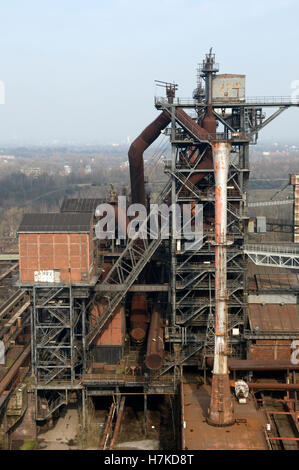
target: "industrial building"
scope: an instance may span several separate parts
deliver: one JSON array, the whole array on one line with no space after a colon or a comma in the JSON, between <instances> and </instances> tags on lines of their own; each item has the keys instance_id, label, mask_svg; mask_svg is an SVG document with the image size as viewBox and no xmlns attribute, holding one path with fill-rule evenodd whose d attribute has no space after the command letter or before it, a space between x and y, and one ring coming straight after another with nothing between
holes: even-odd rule
<instances>
[{"instance_id":1,"label":"industrial building","mask_svg":"<svg viewBox=\"0 0 299 470\"><path fill-rule=\"evenodd\" d=\"M247 199L249 174L249 146L256 143L260 131L283 111L299 104L284 98L246 99L245 75L221 74L211 50L199 66L193 99L177 98L177 84L159 82L167 96L155 97L155 107L161 113L132 143L128 155L131 184L131 198L127 197L127 204L141 204L147 208L147 218L141 227L147 237L123 238L132 219L119 206L116 192L112 190L105 201L98 199L65 199L59 213L25 215L19 228L19 286L29 294L31 306L31 359L36 423L43 423L64 405L75 402L80 410L83 431L88 425L88 401L96 397L116 397L116 421L123 411L122 397L135 393L143 396L145 420L148 397L170 395L176 408L177 448L185 449L218 448L268 448L272 438L264 431L266 423L260 409L251 400L240 406L231 380L244 379L251 390L263 389L263 382L258 382L263 372L276 371L289 399L289 414L297 412L298 366L291 362L292 343L299 335L297 252L290 253L289 245L276 258L270 247L256 249L248 243ZM154 238L149 227L153 204L176 205L174 210L183 213L185 205L201 205L203 228L200 244L194 248L187 236L177 239L173 226L169 238L164 238L159 227ZM164 163L168 180L155 201L145 188L143 153L162 133L170 138L170 159ZM110 203L119 227L115 238L97 239L96 228L98 222L97 207L102 203ZM264 108L278 109L266 119ZM258 231L265 231L264 221L260 219ZM195 384L195 377L200 377L202 388ZM231 429L230 443L224 429ZM194 230L194 210L190 225Z\"/></svg>"}]
</instances>

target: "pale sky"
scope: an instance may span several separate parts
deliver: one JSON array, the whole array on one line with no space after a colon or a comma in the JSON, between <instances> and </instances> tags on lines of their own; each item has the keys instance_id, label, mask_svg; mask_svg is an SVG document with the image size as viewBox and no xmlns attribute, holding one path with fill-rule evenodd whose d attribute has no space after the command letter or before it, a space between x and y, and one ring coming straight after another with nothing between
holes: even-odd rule
<instances>
[{"instance_id":1,"label":"pale sky","mask_svg":"<svg viewBox=\"0 0 299 470\"><path fill-rule=\"evenodd\" d=\"M125 141L127 136L134 138L159 113L154 109L155 79L179 83L178 96L191 97L195 86L197 65L212 45L220 66L220 73L246 74L246 96L291 95L291 82L299 79L298 45L299 41L299 0L252 0L248 3L236 0L11 0L0 0L0 78L5 84L5 104L0 105L0 144L37 144L58 141L62 143L96 143L103 144ZM299 108L294 108L285 112L260 135L260 141L298 141Z\"/></svg>"}]
</instances>

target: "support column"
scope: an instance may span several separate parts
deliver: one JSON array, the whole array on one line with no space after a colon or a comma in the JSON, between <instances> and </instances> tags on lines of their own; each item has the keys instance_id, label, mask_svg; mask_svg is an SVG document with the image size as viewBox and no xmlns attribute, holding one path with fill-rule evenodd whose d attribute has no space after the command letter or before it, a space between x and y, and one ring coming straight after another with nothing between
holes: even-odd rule
<instances>
[{"instance_id":1,"label":"support column","mask_svg":"<svg viewBox=\"0 0 299 470\"><path fill-rule=\"evenodd\" d=\"M146 437L147 433L147 394L144 389L144 434Z\"/></svg>"},{"instance_id":2,"label":"support column","mask_svg":"<svg viewBox=\"0 0 299 470\"><path fill-rule=\"evenodd\" d=\"M229 143L213 143L213 155L215 182L215 336L214 363L210 406L208 419L208 423L215 426L227 426L234 423L232 398L230 393L229 374L227 362L228 340L228 323L227 300L227 183L230 151L231 147Z\"/></svg>"},{"instance_id":3,"label":"support column","mask_svg":"<svg viewBox=\"0 0 299 470\"><path fill-rule=\"evenodd\" d=\"M85 389L82 389L82 429L84 435L86 431L86 394Z\"/></svg>"}]
</instances>

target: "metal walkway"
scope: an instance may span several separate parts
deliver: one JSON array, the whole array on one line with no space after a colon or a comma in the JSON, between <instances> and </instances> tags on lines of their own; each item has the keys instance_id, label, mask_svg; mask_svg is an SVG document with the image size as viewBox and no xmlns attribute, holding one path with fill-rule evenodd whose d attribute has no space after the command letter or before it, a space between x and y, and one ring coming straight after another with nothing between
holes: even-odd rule
<instances>
[{"instance_id":1,"label":"metal walkway","mask_svg":"<svg viewBox=\"0 0 299 470\"><path fill-rule=\"evenodd\" d=\"M299 247L286 246L268 245L261 245L249 244L244 246L244 252L254 264L262 266L269 266L287 268L295 269L299 269Z\"/></svg>"},{"instance_id":2,"label":"metal walkway","mask_svg":"<svg viewBox=\"0 0 299 470\"><path fill-rule=\"evenodd\" d=\"M249 203L246 205L250 208L253 207L272 206L281 205L292 204L294 203L294 199L289 199L285 200L269 201L262 201Z\"/></svg>"}]
</instances>

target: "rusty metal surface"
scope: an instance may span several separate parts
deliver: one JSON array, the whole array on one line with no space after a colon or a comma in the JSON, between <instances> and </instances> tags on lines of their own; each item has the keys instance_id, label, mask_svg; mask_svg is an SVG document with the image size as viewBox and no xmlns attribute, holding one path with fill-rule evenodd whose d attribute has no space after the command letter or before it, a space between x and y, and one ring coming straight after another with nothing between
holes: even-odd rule
<instances>
[{"instance_id":1,"label":"rusty metal surface","mask_svg":"<svg viewBox=\"0 0 299 470\"><path fill-rule=\"evenodd\" d=\"M128 153L130 172L131 189L132 203L139 203L145 205L144 169L143 154L146 149L159 137L160 133L170 122L170 115L164 110L150 125L146 127L140 135L135 139L131 145Z\"/></svg>"},{"instance_id":2,"label":"rusty metal surface","mask_svg":"<svg viewBox=\"0 0 299 470\"><path fill-rule=\"evenodd\" d=\"M258 304L249 304L248 315L251 330L255 331L257 329L262 332L269 331L299 331L299 305L291 304L279 305L281 304L268 304L264 305Z\"/></svg>"},{"instance_id":3,"label":"rusty metal surface","mask_svg":"<svg viewBox=\"0 0 299 470\"><path fill-rule=\"evenodd\" d=\"M149 329L147 348L147 352L145 360L145 363L148 368L152 370L157 370L161 368L163 364L164 360L164 348L163 329L161 313L156 307L151 316L150 328Z\"/></svg>"},{"instance_id":4,"label":"rusty metal surface","mask_svg":"<svg viewBox=\"0 0 299 470\"><path fill-rule=\"evenodd\" d=\"M210 407L208 422L216 426L226 426L230 425L234 422L227 363L228 338L227 325L228 321L227 302L227 193L227 183L230 149L230 145L225 143L217 143L213 145L213 153L215 184L215 342L212 387Z\"/></svg>"},{"instance_id":5,"label":"rusty metal surface","mask_svg":"<svg viewBox=\"0 0 299 470\"><path fill-rule=\"evenodd\" d=\"M40 282L48 282L47 278L40 280L43 274L51 274L51 282L80 283L90 283L95 274L94 246L93 231L91 224L87 233L82 228L82 233L56 233L55 229L51 234L49 226L49 233L42 233L47 231L41 228L41 233L19 233L20 271L20 280L22 284L32 284ZM79 213L74 215L81 217L86 214ZM70 215L69 213L64 213L63 216ZM90 219L92 214L87 214Z\"/></svg>"},{"instance_id":6,"label":"rusty metal surface","mask_svg":"<svg viewBox=\"0 0 299 470\"><path fill-rule=\"evenodd\" d=\"M208 425L206 421L208 414L210 399L211 388L207 385L199 386L195 384L189 383L183 385L182 395L183 399L184 415L184 421L183 425L184 431L183 437L185 441L185 446L182 450L265 450L268 448L263 431L265 421L263 413L257 410L253 401L250 400L245 406L234 401L234 413L236 420L235 424L229 427L217 427Z\"/></svg>"},{"instance_id":7,"label":"rusty metal surface","mask_svg":"<svg viewBox=\"0 0 299 470\"><path fill-rule=\"evenodd\" d=\"M121 425L122 420L124 412L124 407L126 398L124 395L121 399L121 400L117 416L117 418L114 429L112 438L110 444L110 450L114 449L115 443L116 443L119 432Z\"/></svg>"},{"instance_id":8,"label":"rusty metal surface","mask_svg":"<svg viewBox=\"0 0 299 470\"><path fill-rule=\"evenodd\" d=\"M9 386L14 379L20 367L26 362L30 355L31 349L31 347L29 343L23 350L14 363L3 377L1 380L0 385L0 394L2 394L5 389Z\"/></svg>"},{"instance_id":9,"label":"rusty metal surface","mask_svg":"<svg viewBox=\"0 0 299 470\"><path fill-rule=\"evenodd\" d=\"M253 263L248 263L248 281L249 291L281 291L283 290L292 292L299 289L299 274L293 273L288 269L276 267L270 267L254 265Z\"/></svg>"},{"instance_id":10,"label":"rusty metal surface","mask_svg":"<svg viewBox=\"0 0 299 470\"><path fill-rule=\"evenodd\" d=\"M146 295L141 293L135 293L132 298L131 310L130 321L131 331L130 329L130 334L133 340L139 343L145 340L146 333L148 320L147 309Z\"/></svg>"}]
</instances>

